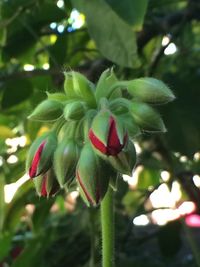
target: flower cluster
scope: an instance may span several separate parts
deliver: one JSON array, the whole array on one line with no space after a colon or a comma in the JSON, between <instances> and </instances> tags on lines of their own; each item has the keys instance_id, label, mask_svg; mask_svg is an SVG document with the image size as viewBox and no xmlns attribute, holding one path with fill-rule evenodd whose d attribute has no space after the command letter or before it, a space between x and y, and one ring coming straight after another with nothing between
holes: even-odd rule
<instances>
[{"instance_id":1,"label":"flower cluster","mask_svg":"<svg viewBox=\"0 0 200 267\"><path fill-rule=\"evenodd\" d=\"M153 78L142 78L129 81L118 81L112 69L108 69L102 73L96 85L92 83L81 74L73 71L64 73L65 77L64 88L64 93L59 93L47 94L47 99L38 105L28 119L51 123L52 127L50 131L39 137L35 140L31 146L28 154L26 167L30 177L34 182L38 195L47 197L56 194L60 188L68 188L75 181L78 185L81 196L87 205L97 206L103 198L110 184L110 178L118 173L131 175L136 161L136 154L133 139L143 131L166 131L165 126L159 114L150 104L162 104L173 100L174 96L170 89L162 82ZM126 97L123 97L123 93L126 89Z\"/></svg>"}]
</instances>

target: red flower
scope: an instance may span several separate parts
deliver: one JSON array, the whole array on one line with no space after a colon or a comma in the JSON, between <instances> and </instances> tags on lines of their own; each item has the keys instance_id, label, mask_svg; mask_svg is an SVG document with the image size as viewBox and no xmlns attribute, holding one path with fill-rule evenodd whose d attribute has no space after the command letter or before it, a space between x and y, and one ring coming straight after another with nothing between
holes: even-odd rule
<instances>
[{"instance_id":1,"label":"red flower","mask_svg":"<svg viewBox=\"0 0 200 267\"><path fill-rule=\"evenodd\" d=\"M50 132L39 137L34 141L30 148L27 159L26 164L26 168L29 174L30 178L33 178L45 173L49 170L52 165L52 161L55 149L56 149L57 145L57 138L55 133L54 132Z\"/></svg>"},{"instance_id":2,"label":"red flower","mask_svg":"<svg viewBox=\"0 0 200 267\"><path fill-rule=\"evenodd\" d=\"M113 116L109 116L108 128L107 139L106 144L101 141L101 137L100 136L98 137L95 133L95 131L92 127L89 131L89 138L94 147L98 150L104 154L109 156L110 155L115 156L122 150L125 145L127 141L127 132L123 137L123 142L120 142L120 140L117 129L116 121L114 117ZM102 127L104 127L103 124Z\"/></svg>"},{"instance_id":3,"label":"red flower","mask_svg":"<svg viewBox=\"0 0 200 267\"><path fill-rule=\"evenodd\" d=\"M42 142L35 154L31 165L29 171L29 176L32 178L41 174L42 171L41 169L41 172L37 173L38 169L38 167L41 157L42 152L46 143L45 141L43 142Z\"/></svg>"},{"instance_id":4,"label":"red flower","mask_svg":"<svg viewBox=\"0 0 200 267\"><path fill-rule=\"evenodd\" d=\"M54 172L53 168L50 168L44 175L40 175L40 176L33 179L34 184L38 195L41 196L46 197L53 196L58 192L59 188L59 186Z\"/></svg>"}]
</instances>

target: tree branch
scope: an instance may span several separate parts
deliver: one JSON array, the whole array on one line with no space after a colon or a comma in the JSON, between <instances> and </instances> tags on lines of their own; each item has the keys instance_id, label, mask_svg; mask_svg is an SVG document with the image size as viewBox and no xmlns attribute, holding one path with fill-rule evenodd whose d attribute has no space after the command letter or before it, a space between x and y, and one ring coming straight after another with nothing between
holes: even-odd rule
<instances>
[{"instance_id":1,"label":"tree branch","mask_svg":"<svg viewBox=\"0 0 200 267\"><path fill-rule=\"evenodd\" d=\"M139 34L137 39L138 47L139 51L141 51L144 46L154 37L161 34L168 34L174 26L178 25L183 19L188 22L192 20L200 20L200 5L196 4L198 5L191 4L190 7L187 8L183 10L174 12L173 14L167 15L163 18L156 19L153 24L144 27L144 28Z\"/></svg>"}]
</instances>

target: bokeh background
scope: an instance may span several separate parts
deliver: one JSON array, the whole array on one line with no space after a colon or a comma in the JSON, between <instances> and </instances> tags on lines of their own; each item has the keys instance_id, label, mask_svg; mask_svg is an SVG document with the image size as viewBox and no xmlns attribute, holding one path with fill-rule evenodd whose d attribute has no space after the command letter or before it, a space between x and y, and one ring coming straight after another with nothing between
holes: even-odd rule
<instances>
[{"instance_id":1,"label":"bokeh background","mask_svg":"<svg viewBox=\"0 0 200 267\"><path fill-rule=\"evenodd\" d=\"M27 120L27 117L38 103L46 98L46 92L59 92L63 91L64 71L74 70L79 71L95 83L102 71L109 67L113 67L119 79L133 79L138 77L151 76L162 80L168 84L176 96L176 101L163 107L157 107L162 115L168 130L166 134L153 134L146 133L134 140L137 149L138 161L132 177L125 176L118 183L118 189L115 196L116 232L116 247L117 267L149 267L200 266L200 118L200 2L196 0L125 0L121 1L109 0L25 0L0 0L0 7L0 267L7 267L37 267L91 266L90 258L92 249L91 244L95 245L96 260L95 267L100 265L101 247L99 220L99 210L89 210L82 202L76 189L72 187L70 192L61 191L56 197L47 199L37 197L32 182L25 173L25 161L28 148L34 139L48 129L48 125Z\"/></svg>"}]
</instances>

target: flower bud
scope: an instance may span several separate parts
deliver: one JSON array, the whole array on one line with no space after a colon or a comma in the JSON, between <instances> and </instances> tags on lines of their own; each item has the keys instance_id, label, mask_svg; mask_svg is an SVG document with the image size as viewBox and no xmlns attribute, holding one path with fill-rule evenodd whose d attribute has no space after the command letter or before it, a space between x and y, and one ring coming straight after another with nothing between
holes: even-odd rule
<instances>
[{"instance_id":1,"label":"flower bud","mask_svg":"<svg viewBox=\"0 0 200 267\"><path fill-rule=\"evenodd\" d=\"M161 81L154 78L146 77L145 78L141 78L137 79L127 82L127 89L130 94L137 99L141 101L143 101L149 103L163 104L174 100L175 98L174 94L173 93L166 84Z\"/></svg>"},{"instance_id":2,"label":"flower bud","mask_svg":"<svg viewBox=\"0 0 200 267\"><path fill-rule=\"evenodd\" d=\"M139 135L140 133L141 135L141 131L139 127L132 116L129 114L126 113L124 114L119 115L120 120L123 121L124 121L125 128L126 128L128 132L128 136L132 138L133 138Z\"/></svg>"},{"instance_id":3,"label":"flower bud","mask_svg":"<svg viewBox=\"0 0 200 267\"><path fill-rule=\"evenodd\" d=\"M47 94L48 100L53 100L61 102L64 102L68 100L68 99L66 95L67 94L61 93L52 93L46 92Z\"/></svg>"},{"instance_id":4,"label":"flower bud","mask_svg":"<svg viewBox=\"0 0 200 267\"><path fill-rule=\"evenodd\" d=\"M84 139L87 140L88 140L89 136L88 138L88 133L91 127L92 123L93 120L97 113L97 111L93 109L90 109L86 114L84 119L83 122L83 129Z\"/></svg>"},{"instance_id":5,"label":"flower bud","mask_svg":"<svg viewBox=\"0 0 200 267\"><path fill-rule=\"evenodd\" d=\"M40 175L41 174L43 174L51 167L53 154L56 148L57 144L57 138L55 133L54 132L50 132L50 133L45 134L35 140L31 146L29 150L29 151L26 164L26 168L29 173L30 178L33 178Z\"/></svg>"},{"instance_id":6,"label":"flower bud","mask_svg":"<svg viewBox=\"0 0 200 267\"><path fill-rule=\"evenodd\" d=\"M83 102L79 101L75 101L73 102L67 103L64 109L64 116L66 120L79 120L84 116L85 112L85 107Z\"/></svg>"},{"instance_id":7,"label":"flower bud","mask_svg":"<svg viewBox=\"0 0 200 267\"><path fill-rule=\"evenodd\" d=\"M55 174L52 168L50 168L45 174L35 178L33 181L34 181L34 186L35 184L36 191L39 196L47 197L55 195L59 189L59 186L57 181L56 178Z\"/></svg>"},{"instance_id":8,"label":"flower bud","mask_svg":"<svg viewBox=\"0 0 200 267\"><path fill-rule=\"evenodd\" d=\"M60 102L53 100L45 100L39 104L28 118L32 120L41 121L49 121L58 119L62 114L63 112L63 106Z\"/></svg>"},{"instance_id":9,"label":"flower bud","mask_svg":"<svg viewBox=\"0 0 200 267\"><path fill-rule=\"evenodd\" d=\"M82 99L86 102L87 102L90 107L96 107L96 102L92 87L94 86L87 78L80 73L72 71L73 72L68 72L64 73L65 77L64 88L66 94L69 100L70 99L75 98Z\"/></svg>"},{"instance_id":10,"label":"flower bud","mask_svg":"<svg viewBox=\"0 0 200 267\"><path fill-rule=\"evenodd\" d=\"M131 103L132 102L124 98L118 98L116 99L115 99L111 101L110 100L109 106L110 110L115 114L120 115L126 113L128 113L129 109L129 106Z\"/></svg>"},{"instance_id":11,"label":"flower bud","mask_svg":"<svg viewBox=\"0 0 200 267\"><path fill-rule=\"evenodd\" d=\"M105 166L105 162L100 159L95 153L90 144L91 143L86 143L83 148L77 165L76 172L76 176L80 191L82 197L88 206L94 206L98 205L103 198L108 188L109 182L109 175L104 171L108 169Z\"/></svg>"},{"instance_id":12,"label":"flower bud","mask_svg":"<svg viewBox=\"0 0 200 267\"><path fill-rule=\"evenodd\" d=\"M127 139L127 132L125 132L124 128L122 125L121 121L117 120L117 118L112 115L109 110L102 110L97 114L92 123L91 129L89 131L89 138L93 146L100 152L105 155L111 155L115 156L116 155L122 150L126 143Z\"/></svg>"},{"instance_id":13,"label":"flower bud","mask_svg":"<svg viewBox=\"0 0 200 267\"><path fill-rule=\"evenodd\" d=\"M166 129L163 121L159 114L151 107L147 104L140 102L142 103L137 102L133 102L130 108L130 112L136 123L137 123L139 127L146 131L154 131L154 132L158 131L162 132L166 132Z\"/></svg>"},{"instance_id":14,"label":"flower bud","mask_svg":"<svg viewBox=\"0 0 200 267\"><path fill-rule=\"evenodd\" d=\"M132 172L136 162L136 153L134 145L131 141L129 141L127 147L122 150L118 155L114 156L109 156L108 158L111 165L119 172L123 174L132 175Z\"/></svg>"},{"instance_id":15,"label":"flower bud","mask_svg":"<svg viewBox=\"0 0 200 267\"><path fill-rule=\"evenodd\" d=\"M98 81L96 88L95 95L98 102L102 97L106 97L110 94L110 90L113 85L118 81L116 77L112 68L110 69L106 69L101 75Z\"/></svg>"},{"instance_id":16,"label":"flower bud","mask_svg":"<svg viewBox=\"0 0 200 267\"><path fill-rule=\"evenodd\" d=\"M72 139L66 139L68 140L63 140L58 146L55 152L54 157L54 168L57 179L62 188L65 184L69 185L75 176L75 171L79 156L80 152L80 148L78 144Z\"/></svg>"}]
</instances>

